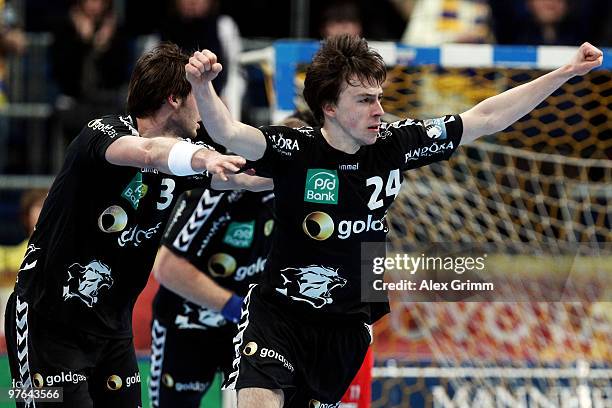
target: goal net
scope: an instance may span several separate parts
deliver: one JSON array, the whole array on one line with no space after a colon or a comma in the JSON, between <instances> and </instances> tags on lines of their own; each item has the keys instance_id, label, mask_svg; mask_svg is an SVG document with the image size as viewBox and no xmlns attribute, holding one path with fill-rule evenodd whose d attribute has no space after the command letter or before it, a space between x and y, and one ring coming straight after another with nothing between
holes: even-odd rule
<instances>
[{"instance_id":1,"label":"goal net","mask_svg":"<svg viewBox=\"0 0 612 408\"><path fill-rule=\"evenodd\" d=\"M459 149L450 161L405 172L402 190L389 212L388 258L396 254L424 255L425 248L441 243L474 246L488 255L486 273L477 277L494 282L498 290L491 296L422 296L402 290L391 294L392 313L375 326L374 407L612 407L612 204L612 64L608 60L606 66L584 77L572 79L537 108L508 129ZM463 112L482 100L535 78L569 60L575 49L567 47L497 47L477 45L450 45L437 48L415 48L389 43L373 43L390 66L382 103L390 119L407 117L422 119ZM265 51L273 63L270 97L276 121L290 114L301 102L300 96L305 68L319 43L284 41ZM400 280L406 276L387 270L388 280Z\"/></svg>"}]
</instances>

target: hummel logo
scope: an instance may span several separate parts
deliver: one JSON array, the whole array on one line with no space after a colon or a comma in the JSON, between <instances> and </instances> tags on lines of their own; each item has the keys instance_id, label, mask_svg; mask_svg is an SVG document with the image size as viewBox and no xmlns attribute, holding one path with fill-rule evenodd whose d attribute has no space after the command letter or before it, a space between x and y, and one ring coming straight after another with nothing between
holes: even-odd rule
<instances>
[{"instance_id":1,"label":"hummel logo","mask_svg":"<svg viewBox=\"0 0 612 408\"><path fill-rule=\"evenodd\" d=\"M179 233L173 243L173 246L180 251L186 252L196 235L208 218L220 200L224 193L211 197L210 190L205 190L190 218Z\"/></svg>"},{"instance_id":2,"label":"hummel logo","mask_svg":"<svg viewBox=\"0 0 612 408\"><path fill-rule=\"evenodd\" d=\"M343 164L339 165L339 170L348 171L352 171L350 170L356 171L354 170L359 170L359 163L354 163L356 164Z\"/></svg>"}]
</instances>

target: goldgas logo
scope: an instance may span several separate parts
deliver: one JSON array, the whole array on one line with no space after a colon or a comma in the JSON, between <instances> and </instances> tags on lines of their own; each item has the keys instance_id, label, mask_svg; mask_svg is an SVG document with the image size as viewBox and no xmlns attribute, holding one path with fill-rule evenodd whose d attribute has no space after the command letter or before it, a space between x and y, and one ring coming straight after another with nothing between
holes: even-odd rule
<instances>
[{"instance_id":1,"label":"goldgas logo","mask_svg":"<svg viewBox=\"0 0 612 408\"><path fill-rule=\"evenodd\" d=\"M122 231L127 226L128 218L127 213L121 207L116 205L112 205L102 212L98 219L98 225L99 229L106 233L113 233Z\"/></svg>"},{"instance_id":2,"label":"goldgas logo","mask_svg":"<svg viewBox=\"0 0 612 408\"><path fill-rule=\"evenodd\" d=\"M211 276L216 277L227 277L233 274L237 267L237 263L234 257L228 254L224 253L219 253L212 255L207 264L208 270Z\"/></svg>"},{"instance_id":3,"label":"goldgas logo","mask_svg":"<svg viewBox=\"0 0 612 408\"><path fill-rule=\"evenodd\" d=\"M161 381L163 385L169 388L172 388L174 385L174 380L170 374L166 373L162 375L162 377Z\"/></svg>"},{"instance_id":4,"label":"goldgas logo","mask_svg":"<svg viewBox=\"0 0 612 408\"><path fill-rule=\"evenodd\" d=\"M306 177L304 199L303 201L324 204L338 204L338 196L339 182L336 170L318 169L308 169Z\"/></svg>"},{"instance_id":5,"label":"goldgas logo","mask_svg":"<svg viewBox=\"0 0 612 408\"><path fill-rule=\"evenodd\" d=\"M388 228L384 221L384 217L379 219L375 218L372 214L368 214L365 219L349 220L342 220L338 222L336 227L333 219L325 212L316 211L311 213L306 216L302 224L303 231L306 235L315 240L320 241L326 240L336 233L337 238L344 240L349 238L354 235L358 235L362 233L381 232L388 232Z\"/></svg>"},{"instance_id":6,"label":"goldgas logo","mask_svg":"<svg viewBox=\"0 0 612 408\"><path fill-rule=\"evenodd\" d=\"M39 388L40 388L44 385L44 381L42 375L38 373L35 373L33 376L33 383L34 387Z\"/></svg>"},{"instance_id":7,"label":"goldgas logo","mask_svg":"<svg viewBox=\"0 0 612 408\"><path fill-rule=\"evenodd\" d=\"M267 237L271 235L274 227L274 221L275 220L271 219L267 221L266 222L264 225L264 235Z\"/></svg>"},{"instance_id":8,"label":"goldgas logo","mask_svg":"<svg viewBox=\"0 0 612 408\"><path fill-rule=\"evenodd\" d=\"M231 246L238 248L247 248L251 246L253 240L254 232L255 221L248 222L234 222L230 223L227 229L226 233L224 237L223 242Z\"/></svg>"},{"instance_id":9,"label":"goldgas logo","mask_svg":"<svg viewBox=\"0 0 612 408\"><path fill-rule=\"evenodd\" d=\"M119 376L115 375L111 375L107 380L106 384L108 389L112 391L114 391L118 390L122 387L123 383L122 379Z\"/></svg>"},{"instance_id":10,"label":"goldgas logo","mask_svg":"<svg viewBox=\"0 0 612 408\"><path fill-rule=\"evenodd\" d=\"M258 348L258 347L257 343L253 342L248 342L250 343L247 343L243 350L243 354L247 355L245 356L250 356L256 353Z\"/></svg>"},{"instance_id":11,"label":"goldgas logo","mask_svg":"<svg viewBox=\"0 0 612 408\"><path fill-rule=\"evenodd\" d=\"M306 216L302 224L303 230L310 238L320 241L328 239L334 233L334 223L332 218L324 212L317 211L311 213Z\"/></svg>"}]
</instances>

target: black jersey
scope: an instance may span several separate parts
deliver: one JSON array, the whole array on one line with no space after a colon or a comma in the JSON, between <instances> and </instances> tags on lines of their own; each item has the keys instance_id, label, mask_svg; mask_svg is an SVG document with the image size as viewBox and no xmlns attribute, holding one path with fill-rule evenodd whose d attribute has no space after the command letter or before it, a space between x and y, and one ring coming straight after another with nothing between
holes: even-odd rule
<instances>
[{"instance_id":1,"label":"black jersey","mask_svg":"<svg viewBox=\"0 0 612 408\"><path fill-rule=\"evenodd\" d=\"M256 193L244 191L227 192L223 193L208 189L199 189L184 193L179 199L171 216L167 229L162 238L162 244L177 255L183 257L222 286L242 296L246 295L250 284L259 281L271 246L274 223L272 208L274 196L271 192ZM180 329L204 329L223 326L228 322L216 311L191 303L161 285L154 300L154 314L156 319L169 326L173 325Z\"/></svg>"},{"instance_id":2,"label":"black jersey","mask_svg":"<svg viewBox=\"0 0 612 408\"><path fill-rule=\"evenodd\" d=\"M19 273L15 290L18 296L28 302L35 312L51 321L67 324L76 329L106 337L130 337L132 329L131 321L133 305L146 284L166 222L178 196L185 190L210 185L209 177L204 175L181 177L163 174L152 168L137 168L112 165L104 159L107 148L118 138L128 135L139 136L133 117L128 116L106 116L89 122L68 148L63 166L51 188L42 210Z\"/></svg>"},{"instance_id":3,"label":"black jersey","mask_svg":"<svg viewBox=\"0 0 612 408\"><path fill-rule=\"evenodd\" d=\"M264 275L262 294L305 315L320 318L355 318L372 323L388 311L388 303L361 302L361 263L385 254L362 253L361 244L365 242L384 242L388 230L385 218L387 210L399 192L404 171L449 158L459 145L463 129L461 118L457 116L447 116L442 118L420 121L408 119L382 125L375 144L361 147L355 154L348 154L331 147L322 136L320 128L307 127L296 129L279 126L260 127L268 144L263 157L253 164L259 175L272 177L274 181L276 201L277 231Z\"/></svg>"}]
</instances>

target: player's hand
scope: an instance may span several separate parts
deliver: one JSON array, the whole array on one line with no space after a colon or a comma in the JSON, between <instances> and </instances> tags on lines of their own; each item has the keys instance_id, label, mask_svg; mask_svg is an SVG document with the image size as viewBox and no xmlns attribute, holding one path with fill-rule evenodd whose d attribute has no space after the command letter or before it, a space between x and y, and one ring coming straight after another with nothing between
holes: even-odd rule
<instances>
[{"instance_id":1,"label":"player's hand","mask_svg":"<svg viewBox=\"0 0 612 408\"><path fill-rule=\"evenodd\" d=\"M571 74L575 76L580 75L584 75L593 69L602 65L603 61L603 52L586 41L580 47L578 51L568 64L569 69Z\"/></svg>"},{"instance_id":2,"label":"player's hand","mask_svg":"<svg viewBox=\"0 0 612 408\"><path fill-rule=\"evenodd\" d=\"M189 63L185 65L186 73L186 77L192 86L197 86L215 79L222 69L222 65L217 62L217 56L209 50L203 50L201 51L196 51L191 58L190 56Z\"/></svg>"},{"instance_id":3,"label":"player's hand","mask_svg":"<svg viewBox=\"0 0 612 408\"><path fill-rule=\"evenodd\" d=\"M228 181L228 175L236 173L246 164L246 160L242 156L228 155L223 155L213 150L202 149L197 151L195 156L196 160L204 160L205 167L208 172L213 175L217 175L222 181Z\"/></svg>"}]
</instances>

